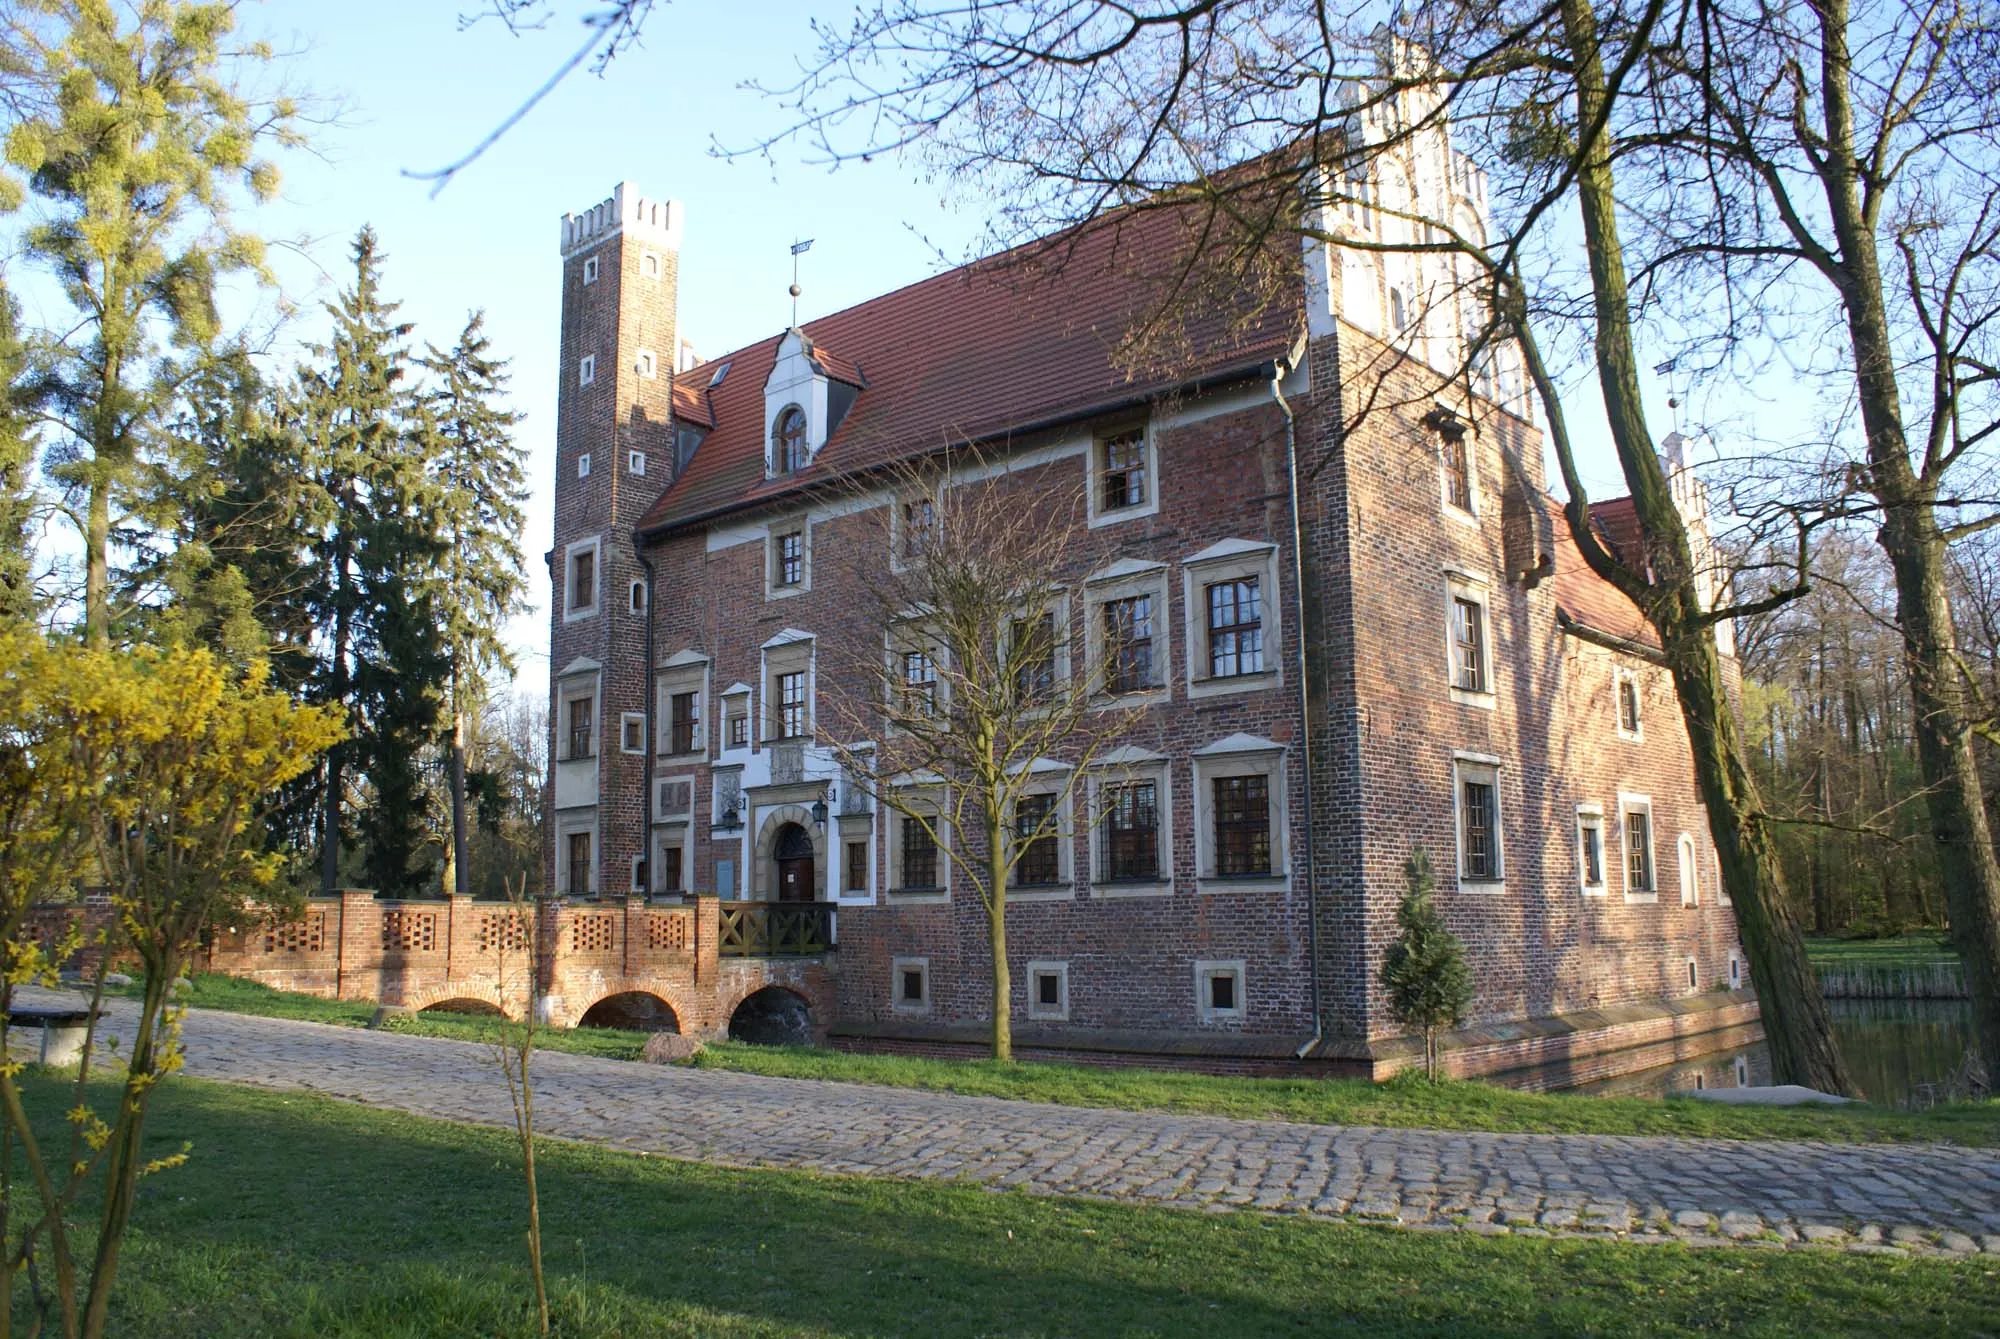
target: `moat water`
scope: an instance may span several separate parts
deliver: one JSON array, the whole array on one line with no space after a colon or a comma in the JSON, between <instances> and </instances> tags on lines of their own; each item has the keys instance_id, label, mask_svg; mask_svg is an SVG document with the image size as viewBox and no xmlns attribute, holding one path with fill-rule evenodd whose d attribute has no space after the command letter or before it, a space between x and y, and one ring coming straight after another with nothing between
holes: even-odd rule
<instances>
[{"instance_id":1,"label":"moat water","mask_svg":"<svg viewBox=\"0 0 2000 1339\"><path fill-rule=\"evenodd\" d=\"M1833 1000L1829 1002L1839 1044L1860 1089L1870 1101L1899 1106L1920 1095L1926 1085L1942 1085L1958 1071L1971 1041L1969 1005L1962 1000ZM1690 1060L1580 1086L1570 1091L1615 1096L1666 1096L1703 1088L1769 1085L1772 1079L1769 1055L1762 1043L1743 1048L1710 1053Z\"/></svg>"}]
</instances>

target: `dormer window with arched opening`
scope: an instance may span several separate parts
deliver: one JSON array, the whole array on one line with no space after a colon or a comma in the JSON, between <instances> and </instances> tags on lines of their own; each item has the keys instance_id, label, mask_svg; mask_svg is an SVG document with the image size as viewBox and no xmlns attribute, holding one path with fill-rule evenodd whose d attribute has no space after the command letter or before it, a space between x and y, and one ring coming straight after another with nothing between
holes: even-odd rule
<instances>
[{"instance_id":1,"label":"dormer window with arched opening","mask_svg":"<svg viewBox=\"0 0 2000 1339\"><path fill-rule=\"evenodd\" d=\"M807 423L804 411L795 404L780 411L773 428L772 449L772 475L779 476L796 473L804 468L808 460Z\"/></svg>"}]
</instances>

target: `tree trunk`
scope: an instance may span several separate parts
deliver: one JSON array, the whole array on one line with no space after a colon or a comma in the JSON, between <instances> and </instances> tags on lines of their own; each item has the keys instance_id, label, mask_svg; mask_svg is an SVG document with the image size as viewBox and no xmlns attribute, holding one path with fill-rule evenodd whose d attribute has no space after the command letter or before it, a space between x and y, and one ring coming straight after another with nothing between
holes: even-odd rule
<instances>
[{"instance_id":1,"label":"tree trunk","mask_svg":"<svg viewBox=\"0 0 2000 1339\"><path fill-rule=\"evenodd\" d=\"M1602 130L1609 91L1593 12L1587 0L1561 0L1561 17L1575 68L1578 125L1592 131L1575 158L1578 203L1593 291L1597 374L1613 439L1632 498L1654 576L1635 596L1660 637L1667 666L1674 679L1710 826L1759 998L1776 1080L1844 1094L1852 1087L1832 1036L1830 1018L1809 964L1724 680L1712 629L1704 620L1688 535L1659 460L1644 413L1632 335L1632 310L1617 219L1611 159ZM1574 487L1568 520L1586 557L1599 550ZM1638 579L1625 571L1616 584L1630 595ZM1565 462L1565 478L1574 478L1574 462Z\"/></svg>"},{"instance_id":2,"label":"tree trunk","mask_svg":"<svg viewBox=\"0 0 2000 1339\"><path fill-rule=\"evenodd\" d=\"M986 821L988 846L989 928L993 983L992 1059L1009 1063L1013 1060L1011 1027L1011 983L1008 964L1006 929L1006 887L1007 861L1003 820L996 814L989 814Z\"/></svg>"},{"instance_id":3,"label":"tree trunk","mask_svg":"<svg viewBox=\"0 0 2000 1339\"><path fill-rule=\"evenodd\" d=\"M1854 1086L1833 1037L1831 1018L1804 948L1801 930L1783 879L1782 868L1726 692L1720 661L1708 628L1700 627L1668 643L1668 660L1682 707L1698 781L1725 884L1729 888L1739 932L1757 992L1775 1082L1800 1084L1830 1093L1851 1094Z\"/></svg>"},{"instance_id":4,"label":"tree trunk","mask_svg":"<svg viewBox=\"0 0 2000 1339\"><path fill-rule=\"evenodd\" d=\"M85 546L86 550L85 625L87 644L94 649L106 649L109 645L109 580L108 551L110 524L110 485L101 462L92 474L87 503Z\"/></svg>"},{"instance_id":5,"label":"tree trunk","mask_svg":"<svg viewBox=\"0 0 2000 1339\"><path fill-rule=\"evenodd\" d=\"M2000 862L1996 860L1968 723L1974 718L1961 666L1946 583L1947 545L1936 516L1938 480L1912 467L1873 224L1864 213L1855 176L1848 5L1844 0L1824 0L1814 8L1821 26L1821 76L1828 149L1819 172L1840 254L1839 279L1854 357L1858 399L1867 442L1869 488L1883 505L1878 537L1894 572L1915 717L1913 724L1954 942L1962 961L1972 1008L1974 1033L1989 1074L2000 1075Z\"/></svg>"},{"instance_id":6,"label":"tree trunk","mask_svg":"<svg viewBox=\"0 0 2000 1339\"><path fill-rule=\"evenodd\" d=\"M465 723L458 673L454 667L452 682L452 736L450 764L451 840L450 867L446 884L447 891L459 895L466 895L467 865L469 842L466 820L466 770Z\"/></svg>"},{"instance_id":7,"label":"tree trunk","mask_svg":"<svg viewBox=\"0 0 2000 1339\"><path fill-rule=\"evenodd\" d=\"M340 528L335 543L332 597L334 608L334 628L330 659L329 700L345 710L350 689L348 656L351 639L351 615L348 591L349 569L349 539L346 527L354 502L352 486L342 488L343 515L334 522ZM326 752L326 787L323 802L322 894L330 897L338 886L346 742L333 744Z\"/></svg>"}]
</instances>

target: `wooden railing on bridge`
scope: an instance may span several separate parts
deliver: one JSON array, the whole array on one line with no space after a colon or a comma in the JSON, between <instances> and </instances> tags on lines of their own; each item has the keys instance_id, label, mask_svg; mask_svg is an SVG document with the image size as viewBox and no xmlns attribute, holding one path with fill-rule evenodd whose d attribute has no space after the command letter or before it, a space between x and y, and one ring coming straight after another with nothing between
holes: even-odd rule
<instances>
[{"instance_id":1,"label":"wooden railing on bridge","mask_svg":"<svg viewBox=\"0 0 2000 1339\"><path fill-rule=\"evenodd\" d=\"M834 904L822 902L727 902L719 907L718 945L721 957L768 957L815 956L834 948Z\"/></svg>"}]
</instances>

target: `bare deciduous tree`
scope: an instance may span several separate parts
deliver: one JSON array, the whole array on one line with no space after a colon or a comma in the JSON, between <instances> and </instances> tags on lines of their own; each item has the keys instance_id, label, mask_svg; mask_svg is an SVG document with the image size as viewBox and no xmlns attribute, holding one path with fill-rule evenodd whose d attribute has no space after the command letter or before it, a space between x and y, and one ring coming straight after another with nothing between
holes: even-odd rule
<instances>
[{"instance_id":1,"label":"bare deciduous tree","mask_svg":"<svg viewBox=\"0 0 2000 1339\"><path fill-rule=\"evenodd\" d=\"M1105 664L1149 677L1162 671L1152 646L1107 630L1090 656L1084 584L1096 546L1088 543L1086 499L1073 462L1025 464L971 447L887 470L881 482L895 500L879 510L879 543L861 545L850 556L849 587L864 598L863 641L822 653L821 691L830 747L842 768L896 824L904 867L892 873L893 887L908 884L930 861L938 887L947 873L972 889L985 910L992 972L992 1054L997 1061L1013 1059L1006 899L1025 862L1045 858L1094 826L1084 782L1134 716L1106 688Z\"/></svg>"}]
</instances>

